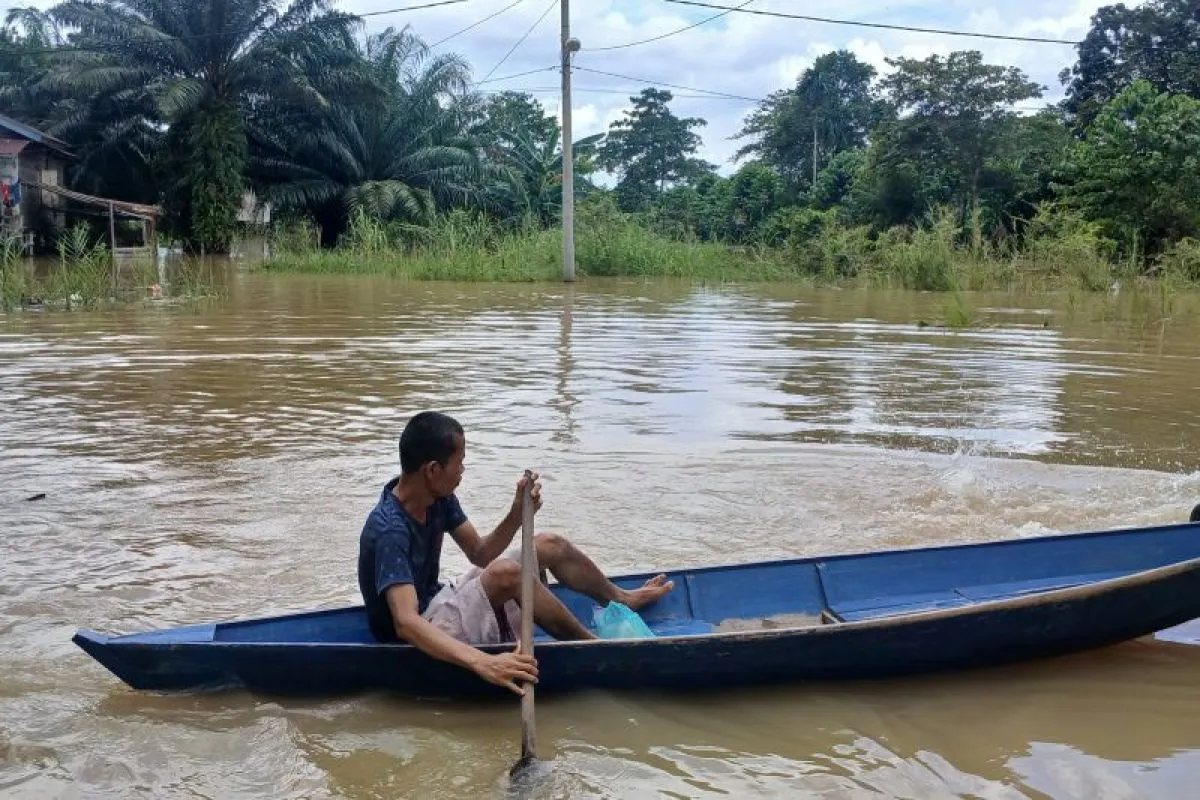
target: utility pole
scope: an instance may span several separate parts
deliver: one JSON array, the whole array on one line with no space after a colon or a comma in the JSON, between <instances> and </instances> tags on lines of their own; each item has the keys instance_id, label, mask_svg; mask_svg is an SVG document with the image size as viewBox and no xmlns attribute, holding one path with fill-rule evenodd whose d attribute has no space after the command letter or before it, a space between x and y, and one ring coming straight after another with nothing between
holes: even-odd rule
<instances>
[{"instance_id":1,"label":"utility pole","mask_svg":"<svg viewBox=\"0 0 1200 800\"><path fill-rule=\"evenodd\" d=\"M565 282L573 282L575 278L573 147L572 136L571 66L572 54L580 49L579 41L570 37L570 21L569 0L560 0L561 24L561 64L562 96L561 100L562 168L562 215L563 237L563 278Z\"/></svg>"}]
</instances>

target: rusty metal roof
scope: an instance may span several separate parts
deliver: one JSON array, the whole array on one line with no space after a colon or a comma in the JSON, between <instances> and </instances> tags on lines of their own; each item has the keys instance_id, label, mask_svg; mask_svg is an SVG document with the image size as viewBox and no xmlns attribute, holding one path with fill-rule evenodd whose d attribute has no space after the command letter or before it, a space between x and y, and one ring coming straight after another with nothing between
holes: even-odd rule
<instances>
[{"instance_id":1,"label":"rusty metal roof","mask_svg":"<svg viewBox=\"0 0 1200 800\"><path fill-rule=\"evenodd\" d=\"M4 131L18 138L47 147L65 156L73 158L73 154L66 143L46 133L6 115L0 114L0 131Z\"/></svg>"}]
</instances>

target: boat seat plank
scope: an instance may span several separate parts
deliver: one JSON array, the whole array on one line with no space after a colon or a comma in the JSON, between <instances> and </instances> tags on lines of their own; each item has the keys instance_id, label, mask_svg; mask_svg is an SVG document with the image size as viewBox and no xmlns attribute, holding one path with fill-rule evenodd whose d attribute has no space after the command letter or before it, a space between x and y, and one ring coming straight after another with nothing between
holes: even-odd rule
<instances>
[{"instance_id":1,"label":"boat seat plank","mask_svg":"<svg viewBox=\"0 0 1200 800\"><path fill-rule=\"evenodd\" d=\"M953 592L943 592L892 598L856 603L850 603L830 608L833 612L847 622L889 617L919 612L958 607L970 604L974 602Z\"/></svg>"},{"instance_id":2,"label":"boat seat plank","mask_svg":"<svg viewBox=\"0 0 1200 800\"><path fill-rule=\"evenodd\" d=\"M691 615L694 619L703 620L716 625L727 619L759 619L788 614L805 614L816 617L824 606L819 579L812 564L791 563L764 566L756 569L752 574L736 570L718 569L688 574L684 582Z\"/></svg>"},{"instance_id":3,"label":"boat seat plank","mask_svg":"<svg viewBox=\"0 0 1200 800\"><path fill-rule=\"evenodd\" d=\"M955 590L959 595L974 601L992 600L1024 596L1030 594L1068 588L1123 576L1130 573L1124 571L1082 574L1069 576L1057 576L1049 578L962 587Z\"/></svg>"}]
</instances>

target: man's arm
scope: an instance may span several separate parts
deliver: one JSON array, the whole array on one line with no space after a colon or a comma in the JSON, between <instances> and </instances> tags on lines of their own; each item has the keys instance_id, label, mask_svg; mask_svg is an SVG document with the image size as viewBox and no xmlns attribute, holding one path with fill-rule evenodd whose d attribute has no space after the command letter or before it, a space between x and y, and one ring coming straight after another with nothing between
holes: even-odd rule
<instances>
[{"instance_id":1,"label":"man's arm","mask_svg":"<svg viewBox=\"0 0 1200 800\"><path fill-rule=\"evenodd\" d=\"M471 522L467 519L451 531L451 536L463 551L473 565L484 568L506 551L511 544L522 523L523 513L523 491L527 480L523 475L517 485L514 499L506 515L488 536L481 537ZM541 508L540 483L536 482L538 477L535 472L532 477L534 484L531 492L534 503L535 512Z\"/></svg>"},{"instance_id":2,"label":"man's arm","mask_svg":"<svg viewBox=\"0 0 1200 800\"><path fill-rule=\"evenodd\" d=\"M520 525L520 519L513 520L510 512L487 537L481 537L471 522L467 520L450 532L451 536L465 553L472 564L484 569L494 560L504 553L511 543Z\"/></svg>"},{"instance_id":3,"label":"man's arm","mask_svg":"<svg viewBox=\"0 0 1200 800\"><path fill-rule=\"evenodd\" d=\"M537 682L537 666L532 656L517 651L491 655L456 639L420 616L417 594L412 584L397 584L387 589L386 598L397 635L432 657L464 667L490 683L508 688L521 696L524 692L514 681Z\"/></svg>"}]
</instances>

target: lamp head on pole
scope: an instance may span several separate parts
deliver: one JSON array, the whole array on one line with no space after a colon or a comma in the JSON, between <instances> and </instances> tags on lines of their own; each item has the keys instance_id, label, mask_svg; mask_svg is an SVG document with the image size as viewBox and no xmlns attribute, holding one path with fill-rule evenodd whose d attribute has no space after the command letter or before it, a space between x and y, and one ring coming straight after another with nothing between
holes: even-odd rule
<instances>
[{"instance_id":1,"label":"lamp head on pole","mask_svg":"<svg viewBox=\"0 0 1200 800\"><path fill-rule=\"evenodd\" d=\"M578 52L581 48L580 40L572 36L571 38L567 39L564 45L565 51L571 53Z\"/></svg>"}]
</instances>

